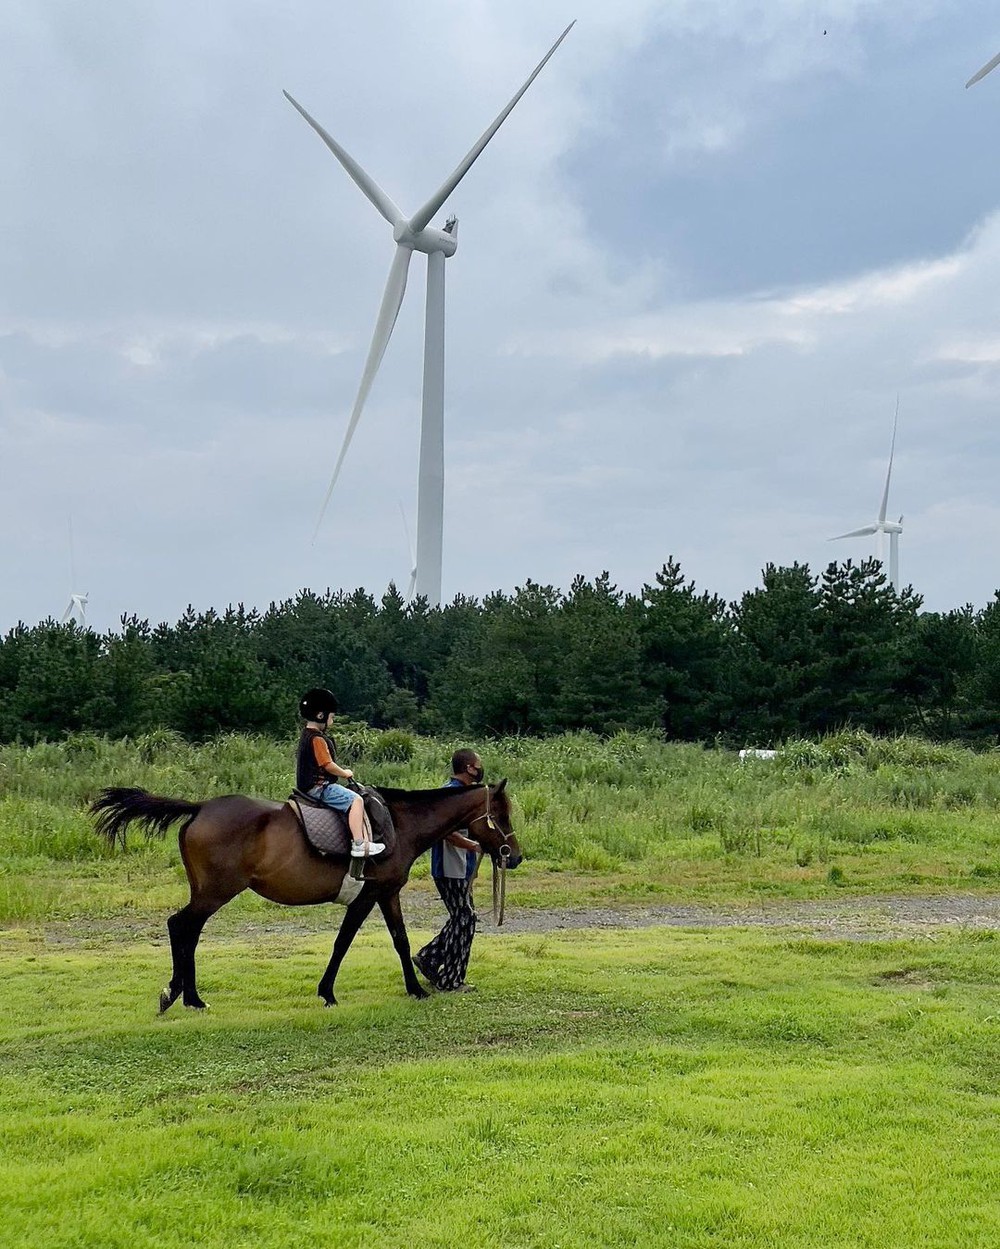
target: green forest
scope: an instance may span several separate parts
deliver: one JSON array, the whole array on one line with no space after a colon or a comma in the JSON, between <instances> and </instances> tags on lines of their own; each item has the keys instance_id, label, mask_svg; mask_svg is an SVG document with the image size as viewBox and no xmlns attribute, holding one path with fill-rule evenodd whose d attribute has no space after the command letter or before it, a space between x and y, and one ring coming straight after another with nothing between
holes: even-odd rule
<instances>
[{"instance_id":1,"label":"green forest","mask_svg":"<svg viewBox=\"0 0 1000 1249\"><path fill-rule=\"evenodd\" d=\"M655 729L671 740L764 746L852 727L878 734L912 733L992 747L1000 731L1000 591L986 608L927 613L911 588L896 594L877 561L833 563L819 576L803 565L764 568L761 585L732 603L697 588L672 558L638 594L620 592L606 572L593 580L577 577L567 591L529 581L509 594L498 591L480 600L460 596L438 609L419 599L408 604L392 584L379 600L364 590L299 594L262 612L238 606L197 613L191 608L173 625L128 617L106 634L50 621L12 628L0 641L0 741L31 743L86 731L118 739L163 727L196 742L226 731L284 735L294 726L301 690L320 683L336 691L344 715L379 727L475 737Z\"/></svg>"}]
</instances>

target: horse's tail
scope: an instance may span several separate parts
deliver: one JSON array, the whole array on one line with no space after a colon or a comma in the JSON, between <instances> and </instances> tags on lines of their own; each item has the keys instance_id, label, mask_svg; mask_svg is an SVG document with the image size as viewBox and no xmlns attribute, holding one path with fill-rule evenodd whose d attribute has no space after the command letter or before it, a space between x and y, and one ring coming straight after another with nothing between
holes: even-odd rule
<instances>
[{"instance_id":1,"label":"horse's tail","mask_svg":"<svg viewBox=\"0 0 1000 1249\"><path fill-rule=\"evenodd\" d=\"M116 841L124 848L126 828L133 821L143 822L148 831L164 837L169 826L185 816L192 818L200 811L202 804L173 798L157 797L140 788L106 788L90 807L91 814L96 815L96 828L113 846Z\"/></svg>"}]
</instances>

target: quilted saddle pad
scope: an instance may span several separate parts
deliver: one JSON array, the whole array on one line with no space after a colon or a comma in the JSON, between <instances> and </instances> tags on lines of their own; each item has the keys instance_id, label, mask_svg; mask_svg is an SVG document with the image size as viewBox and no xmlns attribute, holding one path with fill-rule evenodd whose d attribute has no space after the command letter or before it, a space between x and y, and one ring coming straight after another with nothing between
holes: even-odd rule
<instances>
[{"instance_id":1,"label":"quilted saddle pad","mask_svg":"<svg viewBox=\"0 0 1000 1249\"><path fill-rule=\"evenodd\" d=\"M295 791L288 801L298 818L308 841L320 854L349 858L351 843L347 814L316 803L307 796ZM371 831L371 840L385 843L387 852L379 858L383 859L394 851L396 839L395 829L388 809L378 792L370 787L359 787Z\"/></svg>"}]
</instances>

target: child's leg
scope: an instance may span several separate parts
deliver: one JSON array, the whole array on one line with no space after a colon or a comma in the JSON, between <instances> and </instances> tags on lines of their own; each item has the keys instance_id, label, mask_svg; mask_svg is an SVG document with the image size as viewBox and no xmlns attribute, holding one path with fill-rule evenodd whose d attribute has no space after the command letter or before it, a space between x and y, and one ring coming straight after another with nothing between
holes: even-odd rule
<instances>
[{"instance_id":1,"label":"child's leg","mask_svg":"<svg viewBox=\"0 0 1000 1249\"><path fill-rule=\"evenodd\" d=\"M361 797L355 797L348 812L348 820L352 841L357 844L365 841L363 803Z\"/></svg>"}]
</instances>

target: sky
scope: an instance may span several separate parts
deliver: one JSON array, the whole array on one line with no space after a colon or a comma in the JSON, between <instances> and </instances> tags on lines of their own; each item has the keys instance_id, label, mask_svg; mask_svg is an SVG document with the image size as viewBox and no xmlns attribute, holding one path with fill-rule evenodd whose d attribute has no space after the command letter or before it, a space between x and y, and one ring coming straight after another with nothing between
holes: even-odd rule
<instances>
[{"instance_id":1,"label":"sky","mask_svg":"<svg viewBox=\"0 0 1000 1249\"><path fill-rule=\"evenodd\" d=\"M227 0L122 5L111 0L8 0L0 12L0 147L5 165L0 208L0 631L63 613L72 591L89 593L88 622L102 632L132 613L153 623L237 602L263 609L302 590L407 587L415 525L425 266L417 254L399 320L317 539L312 535L355 396L393 250L390 228L281 94L287 88L409 214L436 190L571 19L577 24L441 211L459 216L459 250L447 263L444 599L609 572L620 589L638 592L672 556L697 587L732 601L759 585L763 567L875 555L874 539L828 540L875 520L885 483L896 400L900 404L888 517L904 516L899 568L930 610L986 606L1000 586L1000 69L967 91L963 83L1000 49L1000 11L983 0L827 0L558 0L439 0L435 3Z\"/></svg>"}]
</instances>

